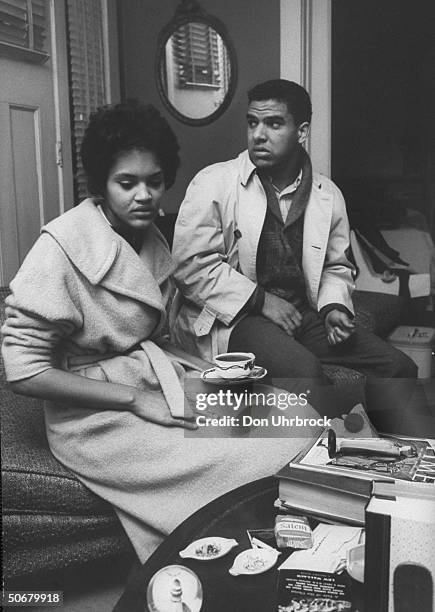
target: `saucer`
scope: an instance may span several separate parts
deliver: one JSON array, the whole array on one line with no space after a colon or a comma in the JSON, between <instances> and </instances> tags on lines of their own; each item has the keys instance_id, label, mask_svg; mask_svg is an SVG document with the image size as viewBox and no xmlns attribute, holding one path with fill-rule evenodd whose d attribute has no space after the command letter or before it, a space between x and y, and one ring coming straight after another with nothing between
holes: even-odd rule
<instances>
[{"instance_id":1,"label":"saucer","mask_svg":"<svg viewBox=\"0 0 435 612\"><path fill-rule=\"evenodd\" d=\"M253 370L246 376L230 379L221 377L218 372L218 368L214 367L204 371L201 374L201 379L205 382L217 385L238 385L254 381L260 380L267 375L267 370L260 366L254 366Z\"/></svg>"}]
</instances>

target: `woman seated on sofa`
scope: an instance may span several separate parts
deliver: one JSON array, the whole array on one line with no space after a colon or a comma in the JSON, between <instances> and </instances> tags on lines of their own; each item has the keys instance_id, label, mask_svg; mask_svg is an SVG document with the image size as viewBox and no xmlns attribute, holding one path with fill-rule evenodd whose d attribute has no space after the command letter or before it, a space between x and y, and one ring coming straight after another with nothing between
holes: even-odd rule
<instances>
[{"instance_id":1,"label":"woman seated on sofa","mask_svg":"<svg viewBox=\"0 0 435 612\"><path fill-rule=\"evenodd\" d=\"M167 534L201 506L234 487L277 471L307 441L303 439L202 439L185 435L185 429L196 429L193 410L184 405L183 383L186 373L182 365L160 347L173 266L165 240L153 223L164 191L173 184L179 162L177 141L168 124L153 107L132 102L102 108L92 115L82 146L82 158L92 196L45 226L11 285L12 294L7 298L7 320L2 330L4 338L2 350L8 379L15 392L48 400L45 405L47 434L52 453L90 489L113 505L142 562ZM308 406L305 416L318 416Z\"/></svg>"}]
</instances>

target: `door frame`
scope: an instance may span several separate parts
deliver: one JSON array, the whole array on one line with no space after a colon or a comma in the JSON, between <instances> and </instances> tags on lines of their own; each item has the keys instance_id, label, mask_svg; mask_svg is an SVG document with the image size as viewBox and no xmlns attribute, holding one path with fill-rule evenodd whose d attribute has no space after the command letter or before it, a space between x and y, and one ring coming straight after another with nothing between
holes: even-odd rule
<instances>
[{"instance_id":1,"label":"door frame","mask_svg":"<svg viewBox=\"0 0 435 612\"><path fill-rule=\"evenodd\" d=\"M298 83L305 87L311 96L313 111L310 135L306 145L315 169L329 177L331 173L331 0L280 0L280 76Z\"/></svg>"},{"instance_id":2,"label":"door frame","mask_svg":"<svg viewBox=\"0 0 435 612\"><path fill-rule=\"evenodd\" d=\"M59 191L59 215L73 205L73 173L71 139L70 105L69 98L68 68L65 0L50 0L50 14L53 72L52 70L55 116L56 142L56 162L58 171Z\"/></svg>"}]
</instances>

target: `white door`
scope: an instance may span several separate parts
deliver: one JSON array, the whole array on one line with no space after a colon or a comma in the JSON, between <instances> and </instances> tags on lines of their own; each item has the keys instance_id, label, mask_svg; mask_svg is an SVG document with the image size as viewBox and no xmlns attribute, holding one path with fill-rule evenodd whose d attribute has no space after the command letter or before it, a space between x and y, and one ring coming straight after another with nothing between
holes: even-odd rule
<instances>
[{"instance_id":1,"label":"white door","mask_svg":"<svg viewBox=\"0 0 435 612\"><path fill-rule=\"evenodd\" d=\"M62 98L67 90L66 50L65 37L63 2L48 0L37 0L32 7L38 12L29 21L39 24L39 44L43 35L44 39L42 51L25 49L13 44L3 44L8 38L8 30L0 31L0 285L7 285L13 277L28 251L38 236L41 226L64 211L65 192L71 192L71 177L65 175L71 174L69 148L64 146L63 154L69 163L64 163L61 146L62 132L66 130L65 102ZM15 17L12 11L16 11L16 18L20 20L28 3L11 0L0 1L0 20L7 29ZM71 194L67 203L73 203ZM49 55L45 62L44 54Z\"/></svg>"}]
</instances>

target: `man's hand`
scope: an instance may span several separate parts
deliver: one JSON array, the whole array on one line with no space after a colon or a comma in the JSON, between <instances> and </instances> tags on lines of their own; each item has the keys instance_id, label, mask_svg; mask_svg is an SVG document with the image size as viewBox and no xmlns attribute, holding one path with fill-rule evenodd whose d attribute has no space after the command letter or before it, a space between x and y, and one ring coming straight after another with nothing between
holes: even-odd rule
<instances>
[{"instance_id":1,"label":"man's hand","mask_svg":"<svg viewBox=\"0 0 435 612\"><path fill-rule=\"evenodd\" d=\"M282 328L288 335L293 336L295 331L300 327L302 321L302 317L298 310L290 303L283 299L265 291L265 297L262 312L263 316L264 316Z\"/></svg>"},{"instance_id":2,"label":"man's hand","mask_svg":"<svg viewBox=\"0 0 435 612\"><path fill-rule=\"evenodd\" d=\"M325 321L325 325L328 341L332 346L343 342L351 336L355 329L355 325L346 313L334 308L326 316Z\"/></svg>"}]
</instances>

